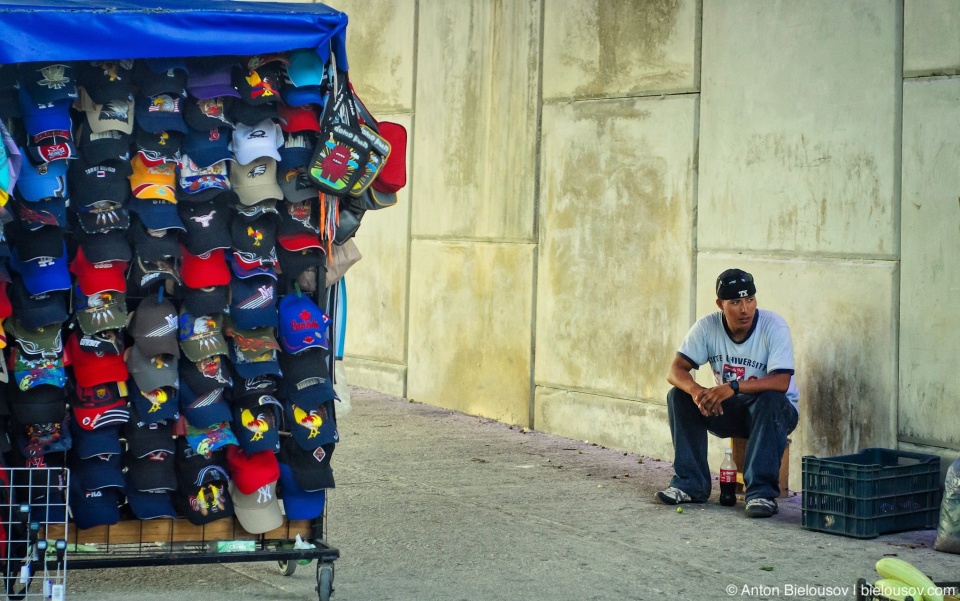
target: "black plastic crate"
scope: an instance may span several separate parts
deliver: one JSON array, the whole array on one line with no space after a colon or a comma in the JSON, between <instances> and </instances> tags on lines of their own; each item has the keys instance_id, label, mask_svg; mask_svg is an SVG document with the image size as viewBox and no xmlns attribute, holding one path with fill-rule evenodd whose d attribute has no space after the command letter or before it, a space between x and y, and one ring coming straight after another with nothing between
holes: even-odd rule
<instances>
[{"instance_id":1,"label":"black plastic crate","mask_svg":"<svg viewBox=\"0 0 960 601\"><path fill-rule=\"evenodd\" d=\"M806 529L838 534L858 538L872 538L891 532L935 528L938 522L942 485L940 478L940 460L938 456L879 448L868 448L857 454L825 458L806 456L802 457L802 525Z\"/></svg>"}]
</instances>

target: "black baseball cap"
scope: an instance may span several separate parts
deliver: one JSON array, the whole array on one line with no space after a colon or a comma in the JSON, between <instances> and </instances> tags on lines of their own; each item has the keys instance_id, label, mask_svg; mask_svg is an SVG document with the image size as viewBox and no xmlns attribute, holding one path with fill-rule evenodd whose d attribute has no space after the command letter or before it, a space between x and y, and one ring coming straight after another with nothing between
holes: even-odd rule
<instances>
[{"instance_id":1,"label":"black baseball cap","mask_svg":"<svg viewBox=\"0 0 960 601\"><path fill-rule=\"evenodd\" d=\"M182 237L184 245L189 252L195 255L202 255L212 250L231 248L232 244L229 226L229 213L225 205L219 201L196 203L178 203L179 214L186 231Z\"/></svg>"},{"instance_id":2,"label":"black baseball cap","mask_svg":"<svg viewBox=\"0 0 960 601\"><path fill-rule=\"evenodd\" d=\"M177 258L181 257L179 236L177 229L149 230L138 215L134 214L131 221L130 236L134 247L138 255L147 261L157 261L169 258Z\"/></svg>"},{"instance_id":3,"label":"black baseball cap","mask_svg":"<svg viewBox=\"0 0 960 601\"><path fill-rule=\"evenodd\" d=\"M76 204L79 211L100 201L106 200L113 201L119 204L124 204L130 196L130 183L128 177L133 173L128 161L115 160L99 163L91 163L79 157L71 162L68 177L68 181L72 199Z\"/></svg>"},{"instance_id":4,"label":"black baseball cap","mask_svg":"<svg viewBox=\"0 0 960 601\"><path fill-rule=\"evenodd\" d=\"M214 98L204 99L189 99L185 106L184 117L187 124L192 130L202 132L221 127L233 127L233 123L229 116L231 107L235 99L229 96L219 96Z\"/></svg>"},{"instance_id":5,"label":"black baseball cap","mask_svg":"<svg viewBox=\"0 0 960 601\"><path fill-rule=\"evenodd\" d=\"M141 94L150 97L162 94L174 94L179 95L184 94L187 75L187 69L183 62L177 59L148 59L137 61L134 70L134 80Z\"/></svg>"},{"instance_id":6,"label":"black baseball cap","mask_svg":"<svg viewBox=\"0 0 960 601\"><path fill-rule=\"evenodd\" d=\"M33 387L25 391L16 389L16 393L10 400L11 413L18 423L25 425L30 424L39 424L61 422L64 418L66 411L66 398L64 389L48 384Z\"/></svg>"},{"instance_id":7,"label":"black baseball cap","mask_svg":"<svg viewBox=\"0 0 960 601\"><path fill-rule=\"evenodd\" d=\"M184 285L183 292L183 305L190 314L197 315L208 315L216 313L221 313L227 310L229 303L230 290L228 285L221 285L202 288L191 288Z\"/></svg>"},{"instance_id":8,"label":"black baseball cap","mask_svg":"<svg viewBox=\"0 0 960 601\"><path fill-rule=\"evenodd\" d=\"M716 291L718 299L723 300L729 300L754 296L756 293L756 289L753 277L751 274L739 269L734 268L726 270L717 277L716 284Z\"/></svg>"},{"instance_id":9,"label":"black baseball cap","mask_svg":"<svg viewBox=\"0 0 960 601\"><path fill-rule=\"evenodd\" d=\"M138 152L145 164L154 165L164 162L176 163L180 160L182 143L183 133L175 130L154 132L148 131L142 128L136 128L135 139Z\"/></svg>"},{"instance_id":10,"label":"black baseball cap","mask_svg":"<svg viewBox=\"0 0 960 601\"><path fill-rule=\"evenodd\" d=\"M88 234L81 231L76 234L77 241L85 256L93 264L111 261L118 261L129 262L132 258L132 253L125 232L118 230L113 230L101 233Z\"/></svg>"},{"instance_id":11,"label":"black baseball cap","mask_svg":"<svg viewBox=\"0 0 960 601\"><path fill-rule=\"evenodd\" d=\"M181 277L174 261L167 259L148 261L136 254L130 265L130 270L128 276L128 294L135 297L138 292L156 291L158 286L169 280L177 284L182 284Z\"/></svg>"},{"instance_id":12,"label":"black baseball cap","mask_svg":"<svg viewBox=\"0 0 960 601\"><path fill-rule=\"evenodd\" d=\"M29 94L30 98L38 105L46 105L67 99L76 99L78 95L74 66L73 62L63 61L56 62L42 62L20 63L19 68L19 80Z\"/></svg>"},{"instance_id":13,"label":"black baseball cap","mask_svg":"<svg viewBox=\"0 0 960 601\"><path fill-rule=\"evenodd\" d=\"M104 104L111 101L128 100L132 98L134 61L129 59L116 60L84 61L76 63L78 81L86 90L91 99L97 104Z\"/></svg>"},{"instance_id":14,"label":"black baseball cap","mask_svg":"<svg viewBox=\"0 0 960 601\"><path fill-rule=\"evenodd\" d=\"M281 272L281 276L288 289L292 287L292 284L303 272L312 267L318 267L325 275L325 256L320 249L310 248L299 251L288 251L282 245L278 245L277 251Z\"/></svg>"},{"instance_id":15,"label":"black baseball cap","mask_svg":"<svg viewBox=\"0 0 960 601\"><path fill-rule=\"evenodd\" d=\"M93 133L87 121L83 119L78 127L76 136L78 140L80 157L89 164L98 164L113 161L128 161L130 157L130 135L117 130L108 130L101 133Z\"/></svg>"},{"instance_id":16,"label":"black baseball cap","mask_svg":"<svg viewBox=\"0 0 960 601\"><path fill-rule=\"evenodd\" d=\"M61 324L69 318L66 309L66 291L53 291L39 295L30 295L21 278L14 277L11 284L8 288L9 297L14 313L25 327L34 330L55 324Z\"/></svg>"},{"instance_id":17,"label":"black baseball cap","mask_svg":"<svg viewBox=\"0 0 960 601\"><path fill-rule=\"evenodd\" d=\"M256 105L241 101L237 101L232 104L229 112L229 116L235 123L239 123L250 126L255 125L267 119L276 119L280 116L277 103Z\"/></svg>"},{"instance_id":18,"label":"black baseball cap","mask_svg":"<svg viewBox=\"0 0 960 601\"><path fill-rule=\"evenodd\" d=\"M236 218L231 225L231 237L235 255L247 263L277 263L276 245L277 235L277 222L275 217L271 215L263 215L257 219L247 222Z\"/></svg>"},{"instance_id":19,"label":"black baseball cap","mask_svg":"<svg viewBox=\"0 0 960 601\"><path fill-rule=\"evenodd\" d=\"M206 394L218 388L223 388L233 386L233 379L229 362L224 356L216 355L197 362L191 362L185 356L181 356L178 366L181 383L188 385L196 394Z\"/></svg>"},{"instance_id":20,"label":"black baseball cap","mask_svg":"<svg viewBox=\"0 0 960 601\"><path fill-rule=\"evenodd\" d=\"M330 465L333 453L336 445L333 443L323 444L312 450L303 449L294 441L293 437L289 437L281 442L281 449L278 457L279 461L289 467L298 486L304 491L316 491L335 487L333 471Z\"/></svg>"},{"instance_id":21,"label":"black baseball cap","mask_svg":"<svg viewBox=\"0 0 960 601\"><path fill-rule=\"evenodd\" d=\"M281 383L283 396L289 396L299 391L315 386L326 386L330 380L330 375L327 363L329 351L321 348L309 348L296 354L286 353L280 353L280 364L284 377Z\"/></svg>"}]
</instances>

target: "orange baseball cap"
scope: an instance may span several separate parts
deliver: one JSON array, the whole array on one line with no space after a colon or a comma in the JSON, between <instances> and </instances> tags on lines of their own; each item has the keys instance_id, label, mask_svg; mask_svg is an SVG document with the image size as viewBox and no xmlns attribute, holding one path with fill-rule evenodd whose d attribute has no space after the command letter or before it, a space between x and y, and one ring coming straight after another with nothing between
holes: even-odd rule
<instances>
[{"instance_id":1,"label":"orange baseball cap","mask_svg":"<svg viewBox=\"0 0 960 601\"><path fill-rule=\"evenodd\" d=\"M130 162L133 172L129 177L131 189L135 197L142 199L154 199L167 201L173 204L177 203L175 194L176 178L176 164L171 162L164 162L148 166L138 153Z\"/></svg>"}]
</instances>

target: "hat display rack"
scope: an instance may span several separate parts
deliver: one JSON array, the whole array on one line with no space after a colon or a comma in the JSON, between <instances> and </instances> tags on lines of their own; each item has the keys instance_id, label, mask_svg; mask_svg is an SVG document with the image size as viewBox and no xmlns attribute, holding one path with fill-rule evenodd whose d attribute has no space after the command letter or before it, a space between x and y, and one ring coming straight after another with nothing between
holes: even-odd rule
<instances>
[{"instance_id":1,"label":"hat display rack","mask_svg":"<svg viewBox=\"0 0 960 601\"><path fill-rule=\"evenodd\" d=\"M46 538L66 541L71 568L174 564L185 560L176 549L191 548L190 563L277 560L288 575L299 560L318 559L318 592L332 593L332 563L340 553L324 541L326 494L334 485L332 460L338 440L333 362L339 278L355 259L339 260L373 200L373 184L389 198L396 190L389 177L376 181L390 158L390 142L379 135L377 122L355 97L337 54L306 47L249 55L208 55L97 60L37 60L0 65L0 309L2 360L0 372L0 449L4 465L14 475L38 468L65 476L45 479L43 488L8 485L2 504L41 503L59 508L57 519L38 520ZM29 596L35 590L12 543L3 558L6 587ZM95 547L95 553L69 554L77 543ZM139 522L150 521L149 537Z\"/></svg>"}]
</instances>

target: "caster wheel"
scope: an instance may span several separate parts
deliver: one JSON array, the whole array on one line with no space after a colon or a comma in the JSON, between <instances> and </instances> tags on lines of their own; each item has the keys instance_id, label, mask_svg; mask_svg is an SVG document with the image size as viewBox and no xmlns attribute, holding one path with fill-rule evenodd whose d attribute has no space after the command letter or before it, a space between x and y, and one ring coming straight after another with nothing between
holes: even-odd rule
<instances>
[{"instance_id":1,"label":"caster wheel","mask_svg":"<svg viewBox=\"0 0 960 601\"><path fill-rule=\"evenodd\" d=\"M332 563L322 563L318 562L317 573L317 590L319 601L330 601L332 595L334 590L333 588L334 568Z\"/></svg>"},{"instance_id":2,"label":"caster wheel","mask_svg":"<svg viewBox=\"0 0 960 601\"><path fill-rule=\"evenodd\" d=\"M295 561L291 560L278 560L278 568L281 575L286 576L291 576L295 573L297 565Z\"/></svg>"}]
</instances>

